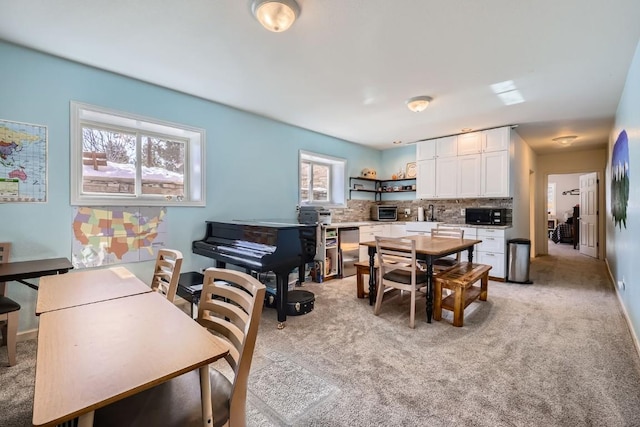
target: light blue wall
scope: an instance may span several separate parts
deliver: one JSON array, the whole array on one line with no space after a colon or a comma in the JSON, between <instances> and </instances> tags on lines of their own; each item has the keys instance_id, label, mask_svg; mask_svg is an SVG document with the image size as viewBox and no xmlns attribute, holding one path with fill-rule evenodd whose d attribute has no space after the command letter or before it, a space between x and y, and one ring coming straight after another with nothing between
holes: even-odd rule
<instances>
[{"instance_id":1,"label":"light blue wall","mask_svg":"<svg viewBox=\"0 0 640 427\"><path fill-rule=\"evenodd\" d=\"M615 126L610 138L606 177L606 187L611 189L611 157L613 145L621 130L626 130L629 140L629 167L630 185L626 227L615 227L611 211L611 191L607 192L606 220L607 248L606 258L615 282L624 281L625 289L618 289L626 311L630 319L637 338L640 331L640 270L638 264L640 249L640 43L629 70L625 87L617 111Z\"/></svg>"},{"instance_id":2,"label":"light blue wall","mask_svg":"<svg viewBox=\"0 0 640 427\"><path fill-rule=\"evenodd\" d=\"M0 92L2 96L0 115L2 119L48 126L48 202L44 204L0 204L0 240L13 242L12 260L22 260L57 257L70 257L72 233L71 227L72 213L69 192L69 102L73 100L117 110L206 129L207 206L203 208L169 208L167 217L168 231L168 246L182 251L185 257L183 272L213 265L211 260L191 254L191 241L203 238L205 219L254 219L295 218L298 182L298 151L302 149L347 159L348 175L357 176L364 167L380 168L381 152L359 145L280 123L218 104L9 44L0 41ZM22 303L20 330L29 329L36 324L32 314L36 295L34 291L13 282L8 293ZM139 277L149 283L154 263L146 262L126 265Z\"/></svg>"},{"instance_id":3,"label":"light blue wall","mask_svg":"<svg viewBox=\"0 0 640 427\"><path fill-rule=\"evenodd\" d=\"M378 173L378 177L381 179L389 179L392 175L401 171L406 174L406 167L407 163L414 162L416 161L416 146L412 144L407 146L390 149L382 152L381 167ZM391 199L396 200L415 200L416 193L410 192L408 193L397 193L387 196ZM399 185L408 185L415 184L415 181L407 181L406 183L400 182ZM385 196L383 194L383 202Z\"/></svg>"}]
</instances>

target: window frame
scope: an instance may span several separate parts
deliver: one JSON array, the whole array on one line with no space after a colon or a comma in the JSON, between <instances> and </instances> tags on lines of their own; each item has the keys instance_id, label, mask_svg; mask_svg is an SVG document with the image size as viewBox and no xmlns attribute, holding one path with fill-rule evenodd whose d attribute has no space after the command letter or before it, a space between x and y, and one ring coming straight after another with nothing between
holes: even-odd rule
<instances>
[{"instance_id":1,"label":"window frame","mask_svg":"<svg viewBox=\"0 0 640 427\"><path fill-rule=\"evenodd\" d=\"M298 198L299 206L312 206L335 207L337 208L346 207L346 180L347 160L345 159L308 151L300 150L298 161ZM328 201L303 200L301 183L302 173L302 165L306 162L311 165L315 164L329 167L329 175L327 193L328 191ZM313 188L307 188L311 197L313 194ZM312 166L310 170L311 177L310 182L313 183Z\"/></svg>"},{"instance_id":2,"label":"window frame","mask_svg":"<svg viewBox=\"0 0 640 427\"><path fill-rule=\"evenodd\" d=\"M553 183L548 183L547 202L547 211L549 217L555 218L557 213L557 206L556 182L551 182Z\"/></svg>"},{"instance_id":3,"label":"window frame","mask_svg":"<svg viewBox=\"0 0 640 427\"><path fill-rule=\"evenodd\" d=\"M73 101L70 102L70 197L72 206L187 206L202 207L206 206L206 192L205 153L206 137L205 130L189 126ZM136 150L136 186L135 195L83 193L83 141L82 130L83 126L126 132L137 134L142 133L146 136L164 138L185 143L185 163L183 181L185 197L181 198L154 194L143 194L141 186L142 168L140 159L141 153Z\"/></svg>"}]
</instances>

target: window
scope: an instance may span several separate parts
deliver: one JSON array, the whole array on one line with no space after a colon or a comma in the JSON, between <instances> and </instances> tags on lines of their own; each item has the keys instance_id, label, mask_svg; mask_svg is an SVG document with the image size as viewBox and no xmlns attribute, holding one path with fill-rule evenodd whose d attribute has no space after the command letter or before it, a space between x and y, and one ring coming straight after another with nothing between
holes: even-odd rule
<instances>
[{"instance_id":1,"label":"window","mask_svg":"<svg viewBox=\"0 0 640 427\"><path fill-rule=\"evenodd\" d=\"M203 130L83 104L71 102L71 205L160 206L174 205L187 206L205 206L204 189L204 155L205 135Z\"/></svg>"},{"instance_id":2,"label":"window","mask_svg":"<svg viewBox=\"0 0 640 427\"><path fill-rule=\"evenodd\" d=\"M346 205L345 190L345 178L346 160L309 152L300 151L299 160L299 205L318 205L338 207L342 207Z\"/></svg>"}]
</instances>

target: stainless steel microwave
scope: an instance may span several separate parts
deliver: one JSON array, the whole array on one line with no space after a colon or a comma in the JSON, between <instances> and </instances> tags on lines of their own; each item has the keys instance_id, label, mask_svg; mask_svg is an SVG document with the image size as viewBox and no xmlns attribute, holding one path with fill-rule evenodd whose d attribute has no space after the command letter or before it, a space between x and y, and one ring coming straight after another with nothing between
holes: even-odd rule
<instances>
[{"instance_id":1,"label":"stainless steel microwave","mask_svg":"<svg viewBox=\"0 0 640 427\"><path fill-rule=\"evenodd\" d=\"M373 205L371 208L371 216L372 220L377 221L397 221L397 214L398 210L397 206L377 205Z\"/></svg>"},{"instance_id":2,"label":"stainless steel microwave","mask_svg":"<svg viewBox=\"0 0 640 427\"><path fill-rule=\"evenodd\" d=\"M507 225L507 208L466 208L465 213L465 223L468 224L491 225Z\"/></svg>"}]
</instances>

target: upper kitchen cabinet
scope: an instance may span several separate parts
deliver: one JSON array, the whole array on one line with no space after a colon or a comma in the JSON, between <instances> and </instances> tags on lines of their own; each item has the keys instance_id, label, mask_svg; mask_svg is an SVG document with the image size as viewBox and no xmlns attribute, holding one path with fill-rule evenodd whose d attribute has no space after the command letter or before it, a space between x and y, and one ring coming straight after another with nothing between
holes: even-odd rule
<instances>
[{"instance_id":1,"label":"upper kitchen cabinet","mask_svg":"<svg viewBox=\"0 0 640 427\"><path fill-rule=\"evenodd\" d=\"M457 148L458 150L458 135L446 137L435 139L436 144L436 155L438 158L453 157L458 155Z\"/></svg>"},{"instance_id":2,"label":"upper kitchen cabinet","mask_svg":"<svg viewBox=\"0 0 640 427\"><path fill-rule=\"evenodd\" d=\"M434 140L430 140L428 141L421 141L416 144L416 159L418 162L422 160L428 160L435 159L436 155L436 144Z\"/></svg>"},{"instance_id":3,"label":"upper kitchen cabinet","mask_svg":"<svg viewBox=\"0 0 640 427\"><path fill-rule=\"evenodd\" d=\"M481 179L481 197L509 197L510 193L509 176L509 152L504 150L500 151L483 153L481 157L482 164L480 177Z\"/></svg>"},{"instance_id":4,"label":"upper kitchen cabinet","mask_svg":"<svg viewBox=\"0 0 640 427\"><path fill-rule=\"evenodd\" d=\"M417 199L497 197L510 197L509 171L510 167L510 126L489 130L462 134L452 137L440 138L419 143L417 149L417 170L416 195Z\"/></svg>"},{"instance_id":5,"label":"upper kitchen cabinet","mask_svg":"<svg viewBox=\"0 0 640 427\"><path fill-rule=\"evenodd\" d=\"M436 198L436 159L428 159L426 160L421 160L417 161L416 191L416 199L431 199Z\"/></svg>"},{"instance_id":6,"label":"upper kitchen cabinet","mask_svg":"<svg viewBox=\"0 0 640 427\"><path fill-rule=\"evenodd\" d=\"M471 132L467 133L458 135L457 151L457 155L460 156L474 154L479 154L483 149L485 142L485 136L483 132Z\"/></svg>"},{"instance_id":7,"label":"upper kitchen cabinet","mask_svg":"<svg viewBox=\"0 0 640 427\"><path fill-rule=\"evenodd\" d=\"M510 127L502 127L484 131L484 139L483 152L491 152L507 150L509 149L510 139Z\"/></svg>"},{"instance_id":8,"label":"upper kitchen cabinet","mask_svg":"<svg viewBox=\"0 0 640 427\"><path fill-rule=\"evenodd\" d=\"M417 143L416 160L418 161L446 157L455 157L457 154L457 136L439 138L426 141L421 141Z\"/></svg>"}]
</instances>

